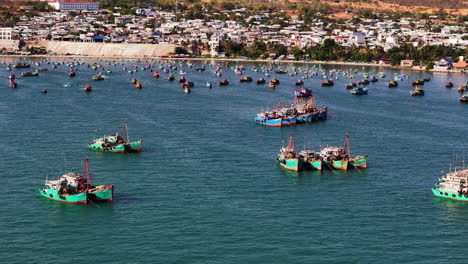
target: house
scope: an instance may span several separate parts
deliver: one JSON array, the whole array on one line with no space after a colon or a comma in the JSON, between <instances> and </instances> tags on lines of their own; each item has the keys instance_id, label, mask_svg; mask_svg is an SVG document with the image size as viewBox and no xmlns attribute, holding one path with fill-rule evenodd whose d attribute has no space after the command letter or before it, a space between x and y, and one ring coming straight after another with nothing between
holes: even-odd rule
<instances>
[{"instance_id":1,"label":"house","mask_svg":"<svg viewBox=\"0 0 468 264\"><path fill-rule=\"evenodd\" d=\"M383 57L378 61L379 66L380 65L389 65L391 64L391 60L389 58Z\"/></svg>"},{"instance_id":2,"label":"house","mask_svg":"<svg viewBox=\"0 0 468 264\"><path fill-rule=\"evenodd\" d=\"M349 36L349 40L348 42L352 45L357 45L355 46L364 45L365 43L365 37L363 33L359 32L354 32Z\"/></svg>"},{"instance_id":3,"label":"house","mask_svg":"<svg viewBox=\"0 0 468 264\"><path fill-rule=\"evenodd\" d=\"M458 72L464 72L468 71L468 62L466 61L465 61L463 56L460 56L460 58L459 62L455 63L453 63L453 69Z\"/></svg>"},{"instance_id":4,"label":"house","mask_svg":"<svg viewBox=\"0 0 468 264\"><path fill-rule=\"evenodd\" d=\"M448 57L447 58L443 58L440 60L436 62L435 61L434 68L432 68L436 71L446 71L452 69L453 63L453 62L452 58Z\"/></svg>"},{"instance_id":5,"label":"house","mask_svg":"<svg viewBox=\"0 0 468 264\"><path fill-rule=\"evenodd\" d=\"M414 60L401 60L400 65L402 67L413 67L414 65Z\"/></svg>"}]
</instances>

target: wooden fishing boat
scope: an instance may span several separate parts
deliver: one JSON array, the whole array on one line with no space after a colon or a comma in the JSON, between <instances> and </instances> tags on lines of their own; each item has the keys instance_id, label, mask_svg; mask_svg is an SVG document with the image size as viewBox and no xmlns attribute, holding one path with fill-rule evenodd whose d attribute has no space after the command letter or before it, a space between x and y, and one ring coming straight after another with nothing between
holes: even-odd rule
<instances>
[{"instance_id":1,"label":"wooden fishing boat","mask_svg":"<svg viewBox=\"0 0 468 264\"><path fill-rule=\"evenodd\" d=\"M118 153L126 153L139 152L141 151L141 147L143 140L141 139L137 141L131 142L129 139L127 122L124 122L124 131L126 135L126 139L120 136L118 132L112 135L106 135L99 138L95 138L92 143L88 144L88 148L91 150L98 151Z\"/></svg>"},{"instance_id":2,"label":"wooden fishing boat","mask_svg":"<svg viewBox=\"0 0 468 264\"><path fill-rule=\"evenodd\" d=\"M294 140L294 135L292 134L291 133L288 144L286 147L281 147L279 155L278 153L277 160L278 162L281 167L287 170L294 171L300 171L302 168L303 163L303 159L299 156L296 154L296 150Z\"/></svg>"},{"instance_id":3,"label":"wooden fishing boat","mask_svg":"<svg viewBox=\"0 0 468 264\"><path fill-rule=\"evenodd\" d=\"M263 78L258 79L256 80L256 84L265 84L266 82L267 81Z\"/></svg>"},{"instance_id":4,"label":"wooden fishing boat","mask_svg":"<svg viewBox=\"0 0 468 264\"><path fill-rule=\"evenodd\" d=\"M394 80L389 80L391 81L387 82L387 86L390 88L393 88L398 86L398 82Z\"/></svg>"},{"instance_id":5,"label":"wooden fishing boat","mask_svg":"<svg viewBox=\"0 0 468 264\"><path fill-rule=\"evenodd\" d=\"M368 89L366 88L360 87L356 87L351 90L351 94L356 95L367 95L368 93Z\"/></svg>"},{"instance_id":6,"label":"wooden fishing boat","mask_svg":"<svg viewBox=\"0 0 468 264\"><path fill-rule=\"evenodd\" d=\"M21 73L21 76L24 77L31 77L38 76L39 74L39 72L35 71L29 71Z\"/></svg>"},{"instance_id":7,"label":"wooden fishing boat","mask_svg":"<svg viewBox=\"0 0 468 264\"><path fill-rule=\"evenodd\" d=\"M252 82L252 78L248 76L246 76L241 78L238 80L241 82Z\"/></svg>"},{"instance_id":8,"label":"wooden fishing boat","mask_svg":"<svg viewBox=\"0 0 468 264\"><path fill-rule=\"evenodd\" d=\"M303 160L303 166L304 168L316 170L321 171L323 168L323 159L320 155L320 153L314 152L307 149L300 151L299 155Z\"/></svg>"},{"instance_id":9,"label":"wooden fishing boat","mask_svg":"<svg viewBox=\"0 0 468 264\"><path fill-rule=\"evenodd\" d=\"M415 90L411 90L410 92L411 96L423 96L425 94L424 90L421 86L417 86Z\"/></svg>"},{"instance_id":10,"label":"wooden fishing boat","mask_svg":"<svg viewBox=\"0 0 468 264\"><path fill-rule=\"evenodd\" d=\"M85 88L82 89L86 92L91 92L92 90L92 89L91 85L87 84L86 84Z\"/></svg>"},{"instance_id":11,"label":"wooden fishing boat","mask_svg":"<svg viewBox=\"0 0 468 264\"><path fill-rule=\"evenodd\" d=\"M277 85L281 83L280 82L278 79L274 79L270 80L270 83L273 84Z\"/></svg>"},{"instance_id":12,"label":"wooden fishing boat","mask_svg":"<svg viewBox=\"0 0 468 264\"><path fill-rule=\"evenodd\" d=\"M295 81L294 84L297 86L303 85L304 84L303 80L297 80L299 81Z\"/></svg>"},{"instance_id":13,"label":"wooden fishing boat","mask_svg":"<svg viewBox=\"0 0 468 264\"><path fill-rule=\"evenodd\" d=\"M330 79L329 79L325 81L323 81L321 82L321 86L332 86L334 85L334 81Z\"/></svg>"},{"instance_id":14,"label":"wooden fishing boat","mask_svg":"<svg viewBox=\"0 0 468 264\"><path fill-rule=\"evenodd\" d=\"M450 81L446 83L445 86L447 88L453 88L454 84L454 83Z\"/></svg>"},{"instance_id":15,"label":"wooden fishing boat","mask_svg":"<svg viewBox=\"0 0 468 264\"><path fill-rule=\"evenodd\" d=\"M104 80L104 76L100 73L98 74L93 76L92 79L93 81L97 81Z\"/></svg>"},{"instance_id":16,"label":"wooden fishing boat","mask_svg":"<svg viewBox=\"0 0 468 264\"><path fill-rule=\"evenodd\" d=\"M459 98L460 103L468 103L468 94L467 94L463 95L463 96Z\"/></svg>"},{"instance_id":17,"label":"wooden fishing boat","mask_svg":"<svg viewBox=\"0 0 468 264\"><path fill-rule=\"evenodd\" d=\"M24 63L17 63L12 66L15 68L29 68L30 66L30 64Z\"/></svg>"},{"instance_id":18,"label":"wooden fishing boat","mask_svg":"<svg viewBox=\"0 0 468 264\"><path fill-rule=\"evenodd\" d=\"M66 173L58 178L57 180L46 180L44 186L38 191L42 196L48 199L59 202L75 204L86 204L89 202L98 202L113 201L114 185L101 185L97 186L93 185L93 181L91 176L88 158L87 156L84 162L82 171L81 173L71 172Z\"/></svg>"},{"instance_id":19,"label":"wooden fishing boat","mask_svg":"<svg viewBox=\"0 0 468 264\"><path fill-rule=\"evenodd\" d=\"M312 90L307 88L302 87L301 90L296 90L294 91L295 95L295 97L308 97L312 96Z\"/></svg>"},{"instance_id":20,"label":"wooden fishing boat","mask_svg":"<svg viewBox=\"0 0 468 264\"><path fill-rule=\"evenodd\" d=\"M468 88L468 86L466 85L460 87L456 90L460 93L464 93Z\"/></svg>"},{"instance_id":21,"label":"wooden fishing boat","mask_svg":"<svg viewBox=\"0 0 468 264\"><path fill-rule=\"evenodd\" d=\"M220 86L224 86L229 85L229 81L228 80L223 78L223 79L220 80L219 83Z\"/></svg>"}]
</instances>

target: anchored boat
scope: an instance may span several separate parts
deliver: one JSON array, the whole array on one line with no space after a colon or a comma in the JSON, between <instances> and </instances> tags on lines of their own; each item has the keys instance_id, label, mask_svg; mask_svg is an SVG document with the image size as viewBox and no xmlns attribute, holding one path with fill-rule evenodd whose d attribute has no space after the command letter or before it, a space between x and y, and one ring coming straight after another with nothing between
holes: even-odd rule
<instances>
[{"instance_id":1,"label":"anchored boat","mask_svg":"<svg viewBox=\"0 0 468 264\"><path fill-rule=\"evenodd\" d=\"M445 198L464 202L468 202L468 169L450 172L444 175L437 181L432 189L433 194L437 197Z\"/></svg>"},{"instance_id":2,"label":"anchored boat","mask_svg":"<svg viewBox=\"0 0 468 264\"><path fill-rule=\"evenodd\" d=\"M277 157L278 162L281 167L287 170L294 171L298 171L302 169L303 161L303 159L299 157L296 153L296 150L294 140L294 135L292 134L291 133L288 144L286 147L281 147L280 152Z\"/></svg>"},{"instance_id":3,"label":"anchored boat","mask_svg":"<svg viewBox=\"0 0 468 264\"><path fill-rule=\"evenodd\" d=\"M88 158L87 156L84 161L83 168L81 174L74 172L68 172L61 176L56 180L46 180L44 186L38 191L42 196L48 199L59 202L77 204L86 204L90 201L94 202L109 201L113 201L114 185L101 185L97 186L93 185Z\"/></svg>"},{"instance_id":4,"label":"anchored boat","mask_svg":"<svg viewBox=\"0 0 468 264\"><path fill-rule=\"evenodd\" d=\"M130 142L128 134L128 127L126 122L124 122L124 129L126 136L126 140L117 132L113 135L107 135L100 138L96 138L92 143L88 144L88 148L91 150L107 152L120 153L126 153L139 152L141 151L141 147L143 140L141 139L137 141Z\"/></svg>"}]
</instances>

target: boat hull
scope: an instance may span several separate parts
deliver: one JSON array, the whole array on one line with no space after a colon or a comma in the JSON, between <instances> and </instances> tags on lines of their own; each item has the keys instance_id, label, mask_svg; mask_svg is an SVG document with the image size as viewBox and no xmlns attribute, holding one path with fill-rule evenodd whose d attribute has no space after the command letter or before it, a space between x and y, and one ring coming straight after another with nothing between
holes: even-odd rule
<instances>
[{"instance_id":1,"label":"boat hull","mask_svg":"<svg viewBox=\"0 0 468 264\"><path fill-rule=\"evenodd\" d=\"M457 201L466 202L468 202L468 194L463 194L457 193L459 192L445 190L437 188L432 188L432 190L433 194L437 197L449 199Z\"/></svg>"},{"instance_id":2,"label":"boat hull","mask_svg":"<svg viewBox=\"0 0 468 264\"><path fill-rule=\"evenodd\" d=\"M290 171L300 171L302 168L302 159L296 158L291 159L279 160L279 165L283 168Z\"/></svg>"},{"instance_id":3,"label":"boat hull","mask_svg":"<svg viewBox=\"0 0 468 264\"><path fill-rule=\"evenodd\" d=\"M346 159L342 159L344 160L340 160L328 161L326 162L329 167L332 168L336 170L340 170L345 171L348 169L348 160Z\"/></svg>"},{"instance_id":4,"label":"boat hull","mask_svg":"<svg viewBox=\"0 0 468 264\"><path fill-rule=\"evenodd\" d=\"M92 143L88 145L89 150L106 152L117 153L124 153L141 152L141 147L143 139L138 141L132 142L125 144L119 144L109 147L104 147L100 144L96 143Z\"/></svg>"},{"instance_id":5,"label":"boat hull","mask_svg":"<svg viewBox=\"0 0 468 264\"><path fill-rule=\"evenodd\" d=\"M77 204L87 204L88 199L87 198L87 193L85 192L80 193L71 195L64 195L58 194L57 190L49 189L39 189L39 193L44 197L50 200L51 200L64 203Z\"/></svg>"},{"instance_id":6,"label":"boat hull","mask_svg":"<svg viewBox=\"0 0 468 264\"><path fill-rule=\"evenodd\" d=\"M308 161L304 160L304 166L310 169L321 171L323 168L323 164L322 160L320 160Z\"/></svg>"},{"instance_id":7,"label":"boat hull","mask_svg":"<svg viewBox=\"0 0 468 264\"><path fill-rule=\"evenodd\" d=\"M357 168L367 168L367 156L357 156L359 157L352 158L349 163L351 165Z\"/></svg>"},{"instance_id":8,"label":"boat hull","mask_svg":"<svg viewBox=\"0 0 468 264\"><path fill-rule=\"evenodd\" d=\"M101 187L97 187L96 190L96 191L89 190L87 195L90 200L98 202L111 201L113 200L114 186L115 185L110 185L102 187L102 189L98 189Z\"/></svg>"}]
</instances>

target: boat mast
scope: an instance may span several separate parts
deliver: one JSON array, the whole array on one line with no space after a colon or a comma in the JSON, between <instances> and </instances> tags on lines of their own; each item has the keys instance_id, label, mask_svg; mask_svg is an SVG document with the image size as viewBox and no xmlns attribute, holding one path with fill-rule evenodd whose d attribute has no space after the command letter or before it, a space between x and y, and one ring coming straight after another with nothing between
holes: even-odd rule
<instances>
[{"instance_id":1,"label":"boat mast","mask_svg":"<svg viewBox=\"0 0 468 264\"><path fill-rule=\"evenodd\" d=\"M345 154L346 154L351 157L350 140L349 134L347 132L346 134L343 148L345 152Z\"/></svg>"},{"instance_id":2,"label":"boat mast","mask_svg":"<svg viewBox=\"0 0 468 264\"><path fill-rule=\"evenodd\" d=\"M294 152L296 151L296 149L294 141L294 135L292 134L291 133L288 144L287 149Z\"/></svg>"},{"instance_id":3,"label":"boat mast","mask_svg":"<svg viewBox=\"0 0 468 264\"><path fill-rule=\"evenodd\" d=\"M129 142L129 138L128 129L127 123L128 122L124 121L124 130L126 134L126 142L128 143Z\"/></svg>"},{"instance_id":4,"label":"boat mast","mask_svg":"<svg viewBox=\"0 0 468 264\"><path fill-rule=\"evenodd\" d=\"M84 162L82 172L83 177L86 172L87 175L87 182L91 187L92 185L92 179L90 171L88 156L86 156Z\"/></svg>"}]
</instances>

